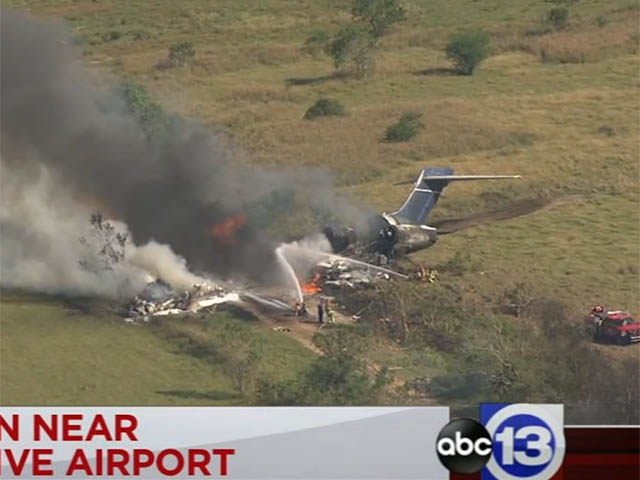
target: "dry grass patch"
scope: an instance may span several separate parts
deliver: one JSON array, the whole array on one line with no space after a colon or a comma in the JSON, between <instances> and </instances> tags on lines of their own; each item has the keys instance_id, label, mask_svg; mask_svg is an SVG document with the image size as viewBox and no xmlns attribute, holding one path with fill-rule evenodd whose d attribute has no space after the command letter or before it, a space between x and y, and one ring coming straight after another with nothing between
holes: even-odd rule
<instances>
[{"instance_id":1,"label":"dry grass patch","mask_svg":"<svg viewBox=\"0 0 640 480\"><path fill-rule=\"evenodd\" d=\"M553 63L582 63L599 61L616 56L628 54L634 54L638 52L640 42L639 15L634 13L627 18L601 26L594 24L581 25L567 30L556 31L539 36L523 34L512 35L499 39L494 46L496 51L507 51L520 50L536 55L544 62Z\"/></svg>"},{"instance_id":2,"label":"dry grass patch","mask_svg":"<svg viewBox=\"0 0 640 480\"><path fill-rule=\"evenodd\" d=\"M252 103L259 102L263 103L274 102L291 102L295 103L300 102L303 97L289 89L283 88L259 87L242 87L233 90L223 98L224 101L233 102L247 102Z\"/></svg>"}]
</instances>

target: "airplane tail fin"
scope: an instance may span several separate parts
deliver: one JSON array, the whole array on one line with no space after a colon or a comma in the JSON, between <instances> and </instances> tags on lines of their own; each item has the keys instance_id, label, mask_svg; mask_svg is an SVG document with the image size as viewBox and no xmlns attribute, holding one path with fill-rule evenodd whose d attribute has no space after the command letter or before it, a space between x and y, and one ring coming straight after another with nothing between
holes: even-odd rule
<instances>
[{"instance_id":1,"label":"airplane tail fin","mask_svg":"<svg viewBox=\"0 0 640 480\"><path fill-rule=\"evenodd\" d=\"M484 180L497 179L507 179L520 178L520 175L453 175L454 170L451 168L426 168L421 171L412 191L407 199L400 209L392 214L400 220L415 224L424 224L426 221L431 211L435 206L444 188L452 181Z\"/></svg>"}]
</instances>

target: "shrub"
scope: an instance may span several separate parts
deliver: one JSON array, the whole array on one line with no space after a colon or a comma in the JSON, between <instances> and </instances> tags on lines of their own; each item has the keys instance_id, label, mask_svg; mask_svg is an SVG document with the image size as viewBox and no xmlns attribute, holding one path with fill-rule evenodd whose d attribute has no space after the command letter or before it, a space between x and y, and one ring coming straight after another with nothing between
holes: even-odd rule
<instances>
[{"instance_id":1,"label":"shrub","mask_svg":"<svg viewBox=\"0 0 640 480\"><path fill-rule=\"evenodd\" d=\"M222 330L214 341L216 345L216 351L223 364L225 371L232 379L236 388L244 394L253 390L259 371L264 349L264 340L260 337L256 337L246 325L234 322L227 322Z\"/></svg>"},{"instance_id":2,"label":"shrub","mask_svg":"<svg viewBox=\"0 0 640 480\"><path fill-rule=\"evenodd\" d=\"M319 117L334 116L345 116L345 111L342 105L336 100L325 98L321 98L312 105L306 112L303 118L309 120Z\"/></svg>"},{"instance_id":3,"label":"shrub","mask_svg":"<svg viewBox=\"0 0 640 480\"><path fill-rule=\"evenodd\" d=\"M455 64L460 73L467 75L471 75L479 63L489 56L490 50L490 37L488 33L481 31L474 31L460 33L452 36L446 48L446 54Z\"/></svg>"},{"instance_id":4,"label":"shrub","mask_svg":"<svg viewBox=\"0 0 640 480\"><path fill-rule=\"evenodd\" d=\"M454 256L447 261L435 267L440 271L448 273L455 276L460 276L466 273L470 273L479 271L481 267L480 263L476 260L468 253L462 253L461 251L457 251Z\"/></svg>"},{"instance_id":5,"label":"shrub","mask_svg":"<svg viewBox=\"0 0 640 480\"><path fill-rule=\"evenodd\" d=\"M569 10L565 7L554 7L549 11L548 16L548 20L555 28L559 29L563 28L567 25L569 16Z\"/></svg>"},{"instance_id":6,"label":"shrub","mask_svg":"<svg viewBox=\"0 0 640 480\"><path fill-rule=\"evenodd\" d=\"M117 40L121 37L121 33L119 31L115 30L111 30L111 31L106 32L102 35L102 39L104 42L108 42Z\"/></svg>"},{"instance_id":7,"label":"shrub","mask_svg":"<svg viewBox=\"0 0 640 480\"><path fill-rule=\"evenodd\" d=\"M311 56L311 57L316 58L326 49L329 42L330 38L326 31L322 30L316 30L308 37L304 44L302 48L303 51Z\"/></svg>"},{"instance_id":8,"label":"shrub","mask_svg":"<svg viewBox=\"0 0 640 480\"><path fill-rule=\"evenodd\" d=\"M145 30L143 29L140 29L132 31L130 33L135 41L147 40L147 39L151 38L151 34Z\"/></svg>"},{"instance_id":9,"label":"shrub","mask_svg":"<svg viewBox=\"0 0 640 480\"><path fill-rule=\"evenodd\" d=\"M611 127L608 125L603 125L598 128L598 133L602 134L609 137L615 136L615 130Z\"/></svg>"},{"instance_id":10,"label":"shrub","mask_svg":"<svg viewBox=\"0 0 640 480\"><path fill-rule=\"evenodd\" d=\"M598 16L594 21L595 24L599 27L603 27L607 25L608 21L606 17L602 16Z\"/></svg>"},{"instance_id":11,"label":"shrub","mask_svg":"<svg viewBox=\"0 0 640 480\"><path fill-rule=\"evenodd\" d=\"M416 113L404 113L397 122L387 128L384 139L387 142L404 142L409 140L414 137L423 126L422 122L420 120L420 114Z\"/></svg>"},{"instance_id":12,"label":"shrub","mask_svg":"<svg viewBox=\"0 0 640 480\"><path fill-rule=\"evenodd\" d=\"M174 44L169 47L168 59L172 67L173 66L183 66L190 62L194 59L196 52L194 47L191 42L186 41Z\"/></svg>"}]
</instances>

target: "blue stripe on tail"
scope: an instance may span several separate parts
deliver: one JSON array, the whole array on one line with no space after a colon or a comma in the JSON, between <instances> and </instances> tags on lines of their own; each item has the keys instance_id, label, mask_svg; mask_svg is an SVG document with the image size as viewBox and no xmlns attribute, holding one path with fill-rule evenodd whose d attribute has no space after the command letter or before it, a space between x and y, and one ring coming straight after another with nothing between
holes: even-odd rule
<instances>
[{"instance_id":1,"label":"blue stripe on tail","mask_svg":"<svg viewBox=\"0 0 640 480\"><path fill-rule=\"evenodd\" d=\"M449 182L449 180L441 180L433 179L431 180L421 181L415 187L401 208L392 214L401 221L416 224L424 224L426 221L431 211L435 206L442 192ZM453 174L454 170L451 168L426 168L421 171L419 179L427 177L448 176Z\"/></svg>"}]
</instances>

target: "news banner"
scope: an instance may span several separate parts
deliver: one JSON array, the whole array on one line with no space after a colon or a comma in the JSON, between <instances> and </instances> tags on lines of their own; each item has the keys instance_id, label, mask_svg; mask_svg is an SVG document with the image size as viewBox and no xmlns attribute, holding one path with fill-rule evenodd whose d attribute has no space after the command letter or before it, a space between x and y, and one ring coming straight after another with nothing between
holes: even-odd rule
<instances>
[{"instance_id":1,"label":"news banner","mask_svg":"<svg viewBox=\"0 0 640 480\"><path fill-rule=\"evenodd\" d=\"M636 426L564 426L564 407L559 404L481 404L476 418L451 418L447 407L0 407L0 478L146 478L313 479L495 479L499 480L594 479L640 479L640 428Z\"/></svg>"}]
</instances>

